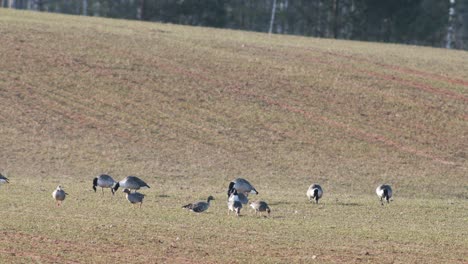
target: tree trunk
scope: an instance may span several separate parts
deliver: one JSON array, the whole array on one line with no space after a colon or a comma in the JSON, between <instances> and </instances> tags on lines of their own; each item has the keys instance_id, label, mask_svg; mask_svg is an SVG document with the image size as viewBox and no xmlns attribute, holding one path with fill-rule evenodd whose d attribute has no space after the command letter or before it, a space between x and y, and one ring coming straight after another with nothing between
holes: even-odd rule
<instances>
[{"instance_id":1,"label":"tree trunk","mask_svg":"<svg viewBox=\"0 0 468 264\"><path fill-rule=\"evenodd\" d=\"M339 22L340 16L339 12L340 4L340 0L334 0L333 3L333 36L335 39L338 38L339 30Z\"/></svg>"},{"instance_id":2,"label":"tree trunk","mask_svg":"<svg viewBox=\"0 0 468 264\"><path fill-rule=\"evenodd\" d=\"M138 20L143 20L145 18L144 9L145 1L143 0L139 0L137 7L137 15L136 15Z\"/></svg>"},{"instance_id":3,"label":"tree trunk","mask_svg":"<svg viewBox=\"0 0 468 264\"><path fill-rule=\"evenodd\" d=\"M82 0L82 14L83 16L87 16L88 14L88 0Z\"/></svg>"},{"instance_id":4,"label":"tree trunk","mask_svg":"<svg viewBox=\"0 0 468 264\"><path fill-rule=\"evenodd\" d=\"M276 0L273 0L273 2L271 14L270 24L268 33L271 34L273 29L274 19L275 19L276 7Z\"/></svg>"},{"instance_id":5,"label":"tree trunk","mask_svg":"<svg viewBox=\"0 0 468 264\"><path fill-rule=\"evenodd\" d=\"M455 0L448 0L450 1L449 14L448 28L447 30L446 43L445 47L448 49L452 49L455 41L455 31L454 27L455 13Z\"/></svg>"}]
</instances>

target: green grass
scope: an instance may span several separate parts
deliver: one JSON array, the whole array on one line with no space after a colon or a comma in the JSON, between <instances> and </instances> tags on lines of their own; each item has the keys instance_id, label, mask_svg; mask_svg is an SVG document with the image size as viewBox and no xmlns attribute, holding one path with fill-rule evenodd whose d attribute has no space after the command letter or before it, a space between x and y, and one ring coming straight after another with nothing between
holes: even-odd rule
<instances>
[{"instance_id":1,"label":"green grass","mask_svg":"<svg viewBox=\"0 0 468 264\"><path fill-rule=\"evenodd\" d=\"M11 183L0 187L0 209L2 213L0 262L28 263L71 262L165 262L176 263L199 262L233 263L250 262L271 263L302 262L467 263L468 232L467 125L468 77L468 52L428 48L259 34L248 32L6 10L0 8L0 172L8 177ZM245 207L240 218L227 215L226 191L229 180L245 176L261 193L252 199L266 200L273 210L271 218L256 217ZM130 205L120 191L112 198L108 190L104 197L91 190L92 178L101 173L108 173L120 180L128 175L138 175L151 186L141 210ZM208 212L198 215L182 210L181 205L210 196L216 198ZM394 188L394 201L388 206L381 206L374 192L377 185L386 182ZM309 184L319 182L326 192L319 205L308 203L305 194ZM51 193L60 183L70 195L61 208L56 208Z\"/></svg>"}]
</instances>

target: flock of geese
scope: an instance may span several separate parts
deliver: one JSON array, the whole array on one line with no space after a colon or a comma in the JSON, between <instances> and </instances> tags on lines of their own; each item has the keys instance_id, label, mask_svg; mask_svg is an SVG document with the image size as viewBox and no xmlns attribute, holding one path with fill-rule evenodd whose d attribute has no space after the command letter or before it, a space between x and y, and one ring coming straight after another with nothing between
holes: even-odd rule
<instances>
[{"instance_id":1,"label":"flock of geese","mask_svg":"<svg viewBox=\"0 0 468 264\"><path fill-rule=\"evenodd\" d=\"M109 188L113 196L117 190L122 187L128 201L132 204L139 204L140 209L145 195L136 191L143 188L150 188L150 186L136 176L128 176L124 179L118 182L113 179L110 175L102 174L93 179L93 190L97 192L97 187L101 188L104 195L104 188ZM259 194L253 185L249 183L246 179L238 178L230 182L227 193L228 198L227 202L228 208L228 214L233 211L238 217L243 206L248 204L249 200L248 198L249 194ZM210 202L215 199L210 195L206 201L200 201L181 206L184 208L197 213L205 212L210 206ZM318 203L319 199L323 196L323 190L321 186L317 184L311 184L306 193L310 202ZM393 193L390 185L379 185L376 190L378 196L382 205L384 205L384 199L388 204ZM250 207L257 213L263 214L265 211L268 216L271 211L268 205L265 201L254 201L250 203ZM59 207L68 194L59 186L52 192L52 196ZM10 183L8 179L0 173L0 184Z\"/></svg>"}]
</instances>

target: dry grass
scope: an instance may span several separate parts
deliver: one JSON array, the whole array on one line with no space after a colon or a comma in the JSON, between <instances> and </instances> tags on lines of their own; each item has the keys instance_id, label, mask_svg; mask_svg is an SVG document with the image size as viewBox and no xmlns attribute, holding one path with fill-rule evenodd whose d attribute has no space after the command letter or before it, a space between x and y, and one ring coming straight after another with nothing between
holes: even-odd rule
<instances>
[{"instance_id":1,"label":"dry grass","mask_svg":"<svg viewBox=\"0 0 468 264\"><path fill-rule=\"evenodd\" d=\"M466 250L468 243L467 215L468 81L468 52L405 46L268 35L236 31L13 11L0 9L0 169L12 182L0 189L2 216L0 262L171 262L306 262L461 263L468 261ZM237 177L248 178L260 192L259 198L269 202L273 212L271 219L255 217L244 210L241 218L226 216L225 192L228 182ZM119 179L131 174L139 176L151 185L141 211L132 208L121 193L112 198L108 192L104 198L91 190L91 179L104 171ZM211 195L217 198L207 214L195 215L182 210L179 206ZM384 181L395 188L395 202L381 208L374 193L375 187ZM306 203L305 189L313 182L321 183L326 191L319 206ZM70 195L62 208L55 208L50 192L61 183Z\"/></svg>"}]
</instances>

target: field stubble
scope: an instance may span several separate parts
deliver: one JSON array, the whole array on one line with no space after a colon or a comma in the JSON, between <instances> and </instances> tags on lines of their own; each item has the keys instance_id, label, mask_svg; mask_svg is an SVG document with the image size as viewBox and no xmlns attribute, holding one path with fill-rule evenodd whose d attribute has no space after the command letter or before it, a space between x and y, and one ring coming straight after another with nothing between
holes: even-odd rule
<instances>
[{"instance_id":1,"label":"field stubble","mask_svg":"<svg viewBox=\"0 0 468 264\"><path fill-rule=\"evenodd\" d=\"M2 216L0 261L5 262L214 262L354 262L415 263L466 262L468 189L466 176L468 56L466 52L416 47L257 34L246 32L12 11L0 9L0 122L1 170L12 182L0 189ZM256 217L245 208L241 217L227 216L225 192L228 182L237 177L245 177L255 185L261 194L253 199L267 200L273 209L271 218ZM119 179L132 174L142 177L151 186L141 210L131 207L120 191L112 198L108 190L103 197L91 189L92 178L104 171ZM207 214L196 215L180 209L182 205L214 194L216 199ZM391 184L395 191L395 199L390 205L381 207L374 193L375 186L384 182ZM312 182L321 183L326 193L318 206L306 202L305 191ZM59 183L70 193L62 208L56 208L50 194Z\"/></svg>"}]
</instances>

